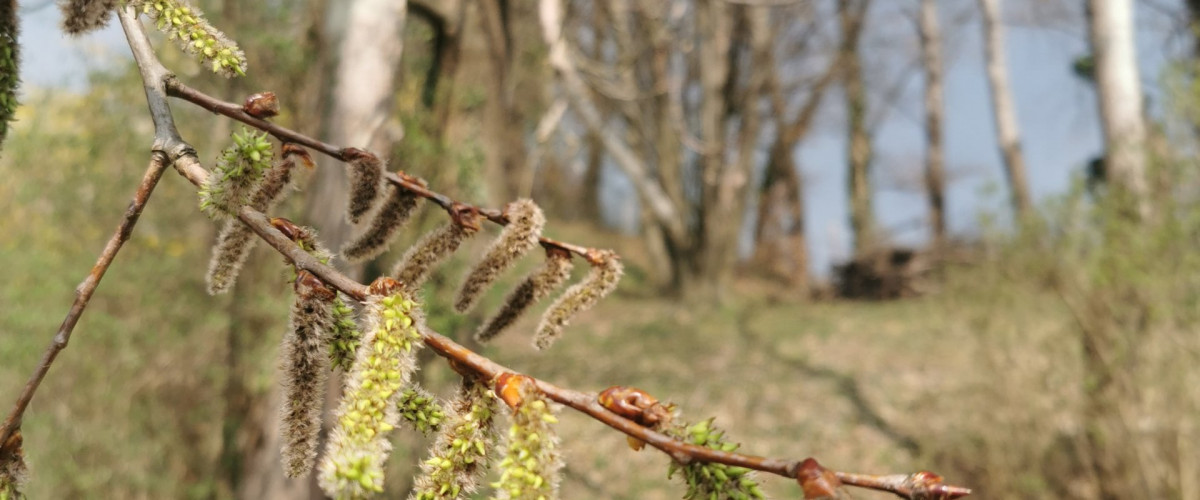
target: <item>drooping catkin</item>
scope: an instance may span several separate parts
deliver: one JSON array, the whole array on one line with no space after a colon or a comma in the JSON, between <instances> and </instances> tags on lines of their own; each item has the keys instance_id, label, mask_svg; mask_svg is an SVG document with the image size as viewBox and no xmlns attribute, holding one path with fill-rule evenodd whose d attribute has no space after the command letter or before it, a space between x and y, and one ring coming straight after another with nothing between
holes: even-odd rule
<instances>
[{"instance_id":1,"label":"drooping catkin","mask_svg":"<svg viewBox=\"0 0 1200 500\"><path fill-rule=\"evenodd\" d=\"M494 423L494 417L497 405L486 384L475 382L469 382L460 387L459 394L447 407L450 413L430 451L430 457L422 463L410 500L447 500L467 497L477 489L479 480L485 475L488 462L497 438Z\"/></svg>"},{"instance_id":2,"label":"drooping catkin","mask_svg":"<svg viewBox=\"0 0 1200 500\"><path fill-rule=\"evenodd\" d=\"M394 234L407 223L415 212L422 198L415 193L405 188L395 185L389 185L386 199L374 213L367 228L352 241L343 248L342 254L348 261L357 262L372 258L385 251Z\"/></svg>"},{"instance_id":3,"label":"drooping catkin","mask_svg":"<svg viewBox=\"0 0 1200 500\"><path fill-rule=\"evenodd\" d=\"M9 127L19 103L17 92L20 82L20 56L18 7L16 0L0 0L0 144L3 143L9 131Z\"/></svg>"},{"instance_id":4,"label":"drooping catkin","mask_svg":"<svg viewBox=\"0 0 1200 500\"><path fill-rule=\"evenodd\" d=\"M324 389L328 360L324 348L334 324L333 305L336 294L308 271L300 271L295 282L295 298L291 312L288 331L283 338L280 363L282 374L283 397L279 412L281 433L283 437L282 460L285 476L292 478L308 475L316 458L324 399Z\"/></svg>"},{"instance_id":5,"label":"drooping catkin","mask_svg":"<svg viewBox=\"0 0 1200 500\"><path fill-rule=\"evenodd\" d=\"M197 58L202 64L210 67L213 72L229 78L238 75L244 76L247 64L243 51L230 39L206 20L200 10L186 0L129 0L129 4L156 22L157 29L167 34L169 39L176 40L182 49Z\"/></svg>"},{"instance_id":6,"label":"drooping catkin","mask_svg":"<svg viewBox=\"0 0 1200 500\"><path fill-rule=\"evenodd\" d=\"M69 0L58 3L62 16L62 30L71 35L80 35L104 27L108 22L114 9L119 1L116 0Z\"/></svg>"},{"instance_id":7,"label":"drooping catkin","mask_svg":"<svg viewBox=\"0 0 1200 500\"><path fill-rule=\"evenodd\" d=\"M334 498L362 498L382 491L384 463L391 448L386 434L398 423L399 413L396 402L416 367L416 350L422 346L421 335L423 319L419 308L405 292L403 285L389 278L380 278L370 286L371 295L365 306L366 326L355 360L345 384L343 397L335 414L336 424L330 435L325 454L321 460L318 481L324 492Z\"/></svg>"},{"instance_id":8,"label":"drooping catkin","mask_svg":"<svg viewBox=\"0 0 1200 500\"><path fill-rule=\"evenodd\" d=\"M551 404L528 378L517 375L516 380L518 396L511 418L512 422L506 438L504 457L499 464L501 471L500 480L491 484L495 491L494 498L520 500L545 500L556 499L561 476L562 461L559 450L559 440L553 425L558 422Z\"/></svg>"},{"instance_id":9,"label":"drooping catkin","mask_svg":"<svg viewBox=\"0 0 1200 500\"><path fill-rule=\"evenodd\" d=\"M206 280L208 293L214 295L228 291L236 281L237 277L256 242L253 231L238 219L228 219L225 223L220 232L211 257ZM268 211L288 194L292 179L294 164L290 156L286 156L265 174L255 190L249 195L248 204L253 208L260 211Z\"/></svg>"},{"instance_id":10,"label":"drooping catkin","mask_svg":"<svg viewBox=\"0 0 1200 500\"><path fill-rule=\"evenodd\" d=\"M355 148L344 148L342 154L346 161L346 167L350 182L350 195L347 210L348 221L357 224L363 216L367 214L376 203L383 183L384 175L384 162L371 152Z\"/></svg>"},{"instance_id":11,"label":"drooping catkin","mask_svg":"<svg viewBox=\"0 0 1200 500\"><path fill-rule=\"evenodd\" d=\"M427 234L407 251L393 268L391 275L411 290L416 290L423 284L435 267L451 254L456 251L464 240L479 230L479 214L470 210L461 212L461 216Z\"/></svg>"},{"instance_id":12,"label":"drooping catkin","mask_svg":"<svg viewBox=\"0 0 1200 500\"><path fill-rule=\"evenodd\" d=\"M28 470L24 460L22 445L23 441L20 429L15 429L5 443L0 443L0 500L21 500L25 498L21 491L27 476Z\"/></svg>"},{"instance_id":13,"label":"drooping catkin","mask_svg":"<svg viewBox=\"0 0 1200 500\"><path fill-rule=\"evenodd\" d=\"M532 200L523 199L510 203L505 209L505 215L509 221L498 237L487 250L484 256L469 273L460 288L455 304L455 309L461 313L467 312L477 303L483 291L520 258L537 246L538 240L545 223L545 217L541 210Z\"/></svg>"},{"instance_id":14,"label":"drooping catkin","mask_svg":"<svg viewBox=\"0 0 1200 500\"><path fill-rule=\"evenodd\" d=\"M568 279L573 268L573 264L570 253L559 248L547 247L546 259L542 266L530 274L508 295L499 311L481 326L474 336L480 343L489 341L514 323L530 306L548 295L560 286Z\"/></svg>"},{"instance_id":15,"label":"drooping catkin","mask_svg":"<svg viewBox=\"0 0 1200 500\"><path fill-rule=\"evenodd\" d=\"M623 273L623 268L617 254L609 250L592 250L587 257L591 266L589 273L583 280L565 291L547 310L543 315L534 338L534 345L540 350L547 349L561 336L565 327L575 315L591 308L601 299L615 289Z\"/></svg>"}]
</instances>

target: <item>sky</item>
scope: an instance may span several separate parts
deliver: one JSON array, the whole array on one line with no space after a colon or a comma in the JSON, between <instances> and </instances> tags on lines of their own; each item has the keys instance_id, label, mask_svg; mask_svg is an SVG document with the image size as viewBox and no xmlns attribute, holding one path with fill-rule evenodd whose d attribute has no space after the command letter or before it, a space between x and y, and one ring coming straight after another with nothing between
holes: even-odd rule
<instances>
[{"instance_id":1,"label":"sky","mask_svg":"<svg viewBox=\"0 0 1200 500\"><path fill-rule=\"evenodd\" d=\"M1010 0L1003 3L1007 56L1032 193L1036 201L1064 192L1072 176L1102 149L1095 92L1071 73L1071 62L1088 51L1081 12L1058 12L1046 6L1054 4L1072 5L1083 2L1049 2L1045 0ZM945 95L946 115L945 131L948 222L952 237L970 238L978 236L980 215L986 213L1008 218L1008 195L995 136L982 54L981 27L974 0L944 0L938 5L946 43ZM921 118L922 79L917 71L869 75L868 86L878 89L903 81L903 91L895 103L885 104L876 96L872 113L884 116L874 137L876 163L872 165L875 190L875 211L881 225L898 245L921 246L929 237L924 194L904 187L923 168L924 142ZM805 180L806 226L812 269L817 276L827 276L831 265L849 258L852 252L846 197L846 144L840 111L842 95L836 91L828 95L822 119L829 125L816 128L797 152ZM58 29L59 11L50 0L20 1L23 49L22 78L27 87L86 89L88 69L108 66L116 59L129 59L118 24L74 40ZM1181 0L1137 0L1138 54L1143 90L1149 94L1152 112L1161 112L1159 86L1168 60L1187 52L1190 42L1178 25ZM863 41L866 51L876 50L884 57L912 57L918 48L915 30L905 38L915 0L876 1L867 27L879 34ZM612 166L605 175L611 180L619 176ZM631 190L616 188L618 196Z\"/></svg>"}]
</instances>

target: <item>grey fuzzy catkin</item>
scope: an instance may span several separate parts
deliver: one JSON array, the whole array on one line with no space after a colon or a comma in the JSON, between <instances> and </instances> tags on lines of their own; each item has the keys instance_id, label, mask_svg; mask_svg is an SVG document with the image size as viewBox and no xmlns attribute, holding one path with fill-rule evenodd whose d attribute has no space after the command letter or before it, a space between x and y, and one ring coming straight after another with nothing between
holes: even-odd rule
<instances>
[{"instance_id":1,"label":"grey fuzzy catkin","mask_svg":"<svg viewBox=\"0 0 1200 500\"><path fill-rule=\"evenodd\" d=\"M388 194L385 201L372 216L369 225L366 230L345 246L342 251L342 255L350 262L357 262L375 257L385 251L394 234L407 223L415 212L422 198L412 191L396 185L391 185L388 189Z\"/></svg>"},{"instance_id":2,"label":"grey fuzzy catkin","mask_svg":"<svg viewBox=\"0 0 1200 500\"><path fill-rule=\"evenodd\" d=\"M598 301L615 289L623 273L623 266L614 251L598 251L596 256L590 259L592 266L587 276L581 281L564 292L545 312L535 334L534 345L540 350L546 349L562 336L563 330L574 316L593 307Z\"/></svg>"},{"instance_id":3,"label":"grey fuzzy catkin","mask_svg":"<svg viewBox=\"0 0 1200 500\"><path fill-rule=\"evenodd\" d=\"M409 290L417 290L429 276L433 268L458 249L462 242L476 231L472 228L453 221L440 227L429 233L409 249L394 267L390 275L407 286Z\"/></svg>"},{"instance_id":4,"label":"grey fuzzy catkin","mask_svg":"<svg viewBox=\"0 0 1200 500\"><path fill-rule=\"evenodd\" d=\"M508 295L499 311L480 327L474 338L481 343L489 341L514 323L531 305L545 297L564 283L570 276L573 266L571 255L564 251L548 251L546 260L542 266L530 274Z\"/></svg>"},{"instance_id":5,"label":"grey fuzzy catkin","mask_svg":"<svg viewBox=\"0 0 1200 500\"><path fill-rule=\"evenodd\" d=\"M334 325L333 308L334 292L326 288L310 274L304 273L296 281L296 295L291 312L288 331L284 337L281 350L281 362L283 397L279 412L281 434L283 438L282 461L285 475L290 478L302 477L310 472L316 459L324 400L325 379L328 371L328 357L324 350Z\"/></svg>"},{"instance_id":6,"label":"grey fuzzy catkin","mask_svg":"<svg viewBox=\"0 0 1200 500\"><path fill-rule=\"evenodd\" d=\"M71 35L80 35L104 27L108 22L117 4L117 0L68 0L58 2L62 17L62 30Z\"/></svg>"},{"instance_id":7,"label":"grey fuzzy catkin","mask_svg":"<svg viewBox=\"0 0 1200 500\"><path fill-rule=\"evenodd\" d=\"M238 219L229 219L225 223L220 232L211 257L206 279L208 294L215 295L228 291L236 281L237 277L256 242L253 231ZM290 158L285 158L265 173L261 182L250 196L249 206L260 211L268 211L288 194L294 163Z\"/></svg>"},{"instance_id":8,"label":"grey fuzzy catkin","mask_svg":"<svg viewBox=\"0 0 1200 500\"><path fill-rule=\"evenodd\" d=\"M469 273L460 288L455 304L456 311L464 314L478 303L483 291L518 260L538 245L539 237L546 221L543 212L532 200L522 199L511 203L504 209L509 222L488 249L483 257Z\"/></svg>"},{"instance_id":9,"label":"grey fuzzy catkin","mask_svg":"<svg viewBox=\"0 0 1200 500\"><path fill-rule=\"evenodd\" d=\"M367 151L349 148L349 157L346 166L350 181L350 196L347 209L348 221L356 224L370 211L379 197L379 193L382 187L384 174L384 163L375 155Z\"/></svg>"}]
</instances>

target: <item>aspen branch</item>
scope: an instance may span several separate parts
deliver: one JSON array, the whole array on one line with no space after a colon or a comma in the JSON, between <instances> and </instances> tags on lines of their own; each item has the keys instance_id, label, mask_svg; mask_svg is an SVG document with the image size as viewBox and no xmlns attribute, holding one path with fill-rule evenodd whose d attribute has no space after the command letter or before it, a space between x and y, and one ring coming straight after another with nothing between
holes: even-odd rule
<instances>
[{"instance_id":1,"label":"aspen branch","mask_svg":"<svg viewBox=\"0 0 1200 500\"><path fill-rule=\"evenodd\" d=\"M298 143L342 160L344 150L251 116L236 106L214 99L181 84L158 61L134 12L124 7L119 14L146 89L147 101L156 130L150 165L124 218L91 272L77 290L77 297L61 328L4 426L0 444L19 426L21 415L56 356L67 344L70 334L100 279L129 235L149 196L167 165L173 165L182 176L198 187L203 186L210 173L201 166L195 151L176 132L166 98L168 93L265 131L284 141ZM543 380L528 377L545 396L662 451L680 464L707 462L747 468L798 480L808 497L829 492L842 495L841 485L849 485L888 491L904 498L956 498L970 494L968 489L943 484L937 475L925 471L906 475L875 476L831 471L823 468L812 459L794 460L771 458L716 450L683 442L644 426L630 416L615 412L602 404L597 394L564 388ZM265 213L243 205L236 214L239 219L299 269L307 270L327 284L360 301L369 297L368 287L348 277L336 269L319 261L273 226ZM461 372L472 374L482 380L493 381L519 373L474 352L433 330L420 331L423 342ZM391 174L388 178L393 183L430 199L446 208L457 204L448 197L426 189L406 176ZM559 247L586 257L590 249L543 239L543 244ZM500 211L479 209L480 213L497 224L507 224L507 220Z\"/></svg>"}]
</instances>

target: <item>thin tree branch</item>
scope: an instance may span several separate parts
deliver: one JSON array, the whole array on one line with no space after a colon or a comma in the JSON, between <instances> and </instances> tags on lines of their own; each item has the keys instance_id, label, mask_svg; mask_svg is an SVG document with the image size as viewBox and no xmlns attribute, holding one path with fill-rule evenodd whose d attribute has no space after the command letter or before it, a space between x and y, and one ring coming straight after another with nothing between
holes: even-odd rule
<instances>
[{"instance_id":1,"label":"thin tree branch","mask_svg":"<svg viewBox=\"0 0 1200 500\"><path fill-rule=\"evenodd\" d=\"M146 203L168 164L168 157L162 151L153 151L148 168L122 220L108 241L90 272L76 288L75 299L54 337L17 400L12 411L6 419L0 432L0 443L5 443L11 434L20 427L24 413L43 379L60 352L67 347L73 331L104 275L122 246L128 239Z\"/></svg>"},{"instance_id":2,"label":"thin tree branch","mask_svg":"<svg viewBox=\"0 0 1200 500\"><path fill-rule=\"evenodd\" d=\"M242 106L216 98L182 83L172 76L165 81L165 88L167 95L185 100L209 111L229 117L274 136L280 141L295 143L320 152L339 161L346 161L345 148L324 142L307 135L253 116L245 112ZM501 225L507 225L508 221L501 210L481 207L461 202L441 193L428 189L418 178L394 172L387 172L385 176L387 181L433 202L449 213L456 205L469 207L477 211L491 222ZM540 241L545 246L555 247L585 257L594 249L541 236Z\"/></svg>"}]
</instances>

